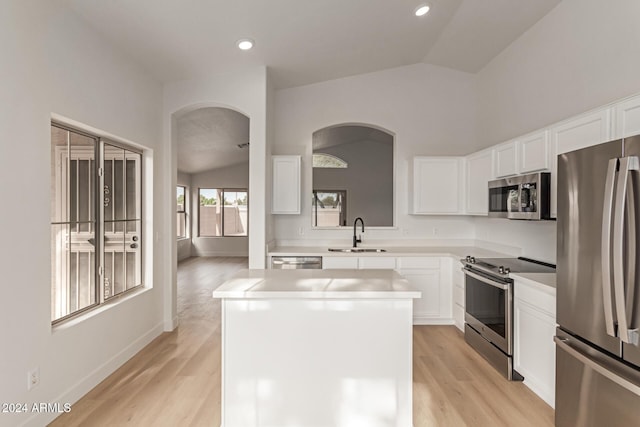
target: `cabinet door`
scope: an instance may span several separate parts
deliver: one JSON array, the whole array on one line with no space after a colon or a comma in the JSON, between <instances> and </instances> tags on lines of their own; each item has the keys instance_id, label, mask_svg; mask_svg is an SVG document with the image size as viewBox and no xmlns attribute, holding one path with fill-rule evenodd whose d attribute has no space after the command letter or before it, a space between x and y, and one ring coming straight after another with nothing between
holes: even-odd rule
<instances>
[{"instance_id":1,"label":"cabinet door","mask_svg":"<svg viewBox=\"0 0 640 427\"><path fill-rule=\"evenodd\" d=\"M524 383L551 406L554 407L555 399L555 346L553 340L555 333L555 318L544 311L516 297L514 301L514 364L517 371L524 376Z\"/></svg>"},{"instance_id":2,"label":"cabinet door","mask_svg":"<svg viewBox=\"0 0 640 427\"><path fill-rule=\"evenodd\" d=\"M462 214L462 209L463 182L462 177L462 158L456 157L415 157L413 164L413 214Z\"/></svg>"},{"instance_id":3,"label":"cabinet door","mask_svg":"<svg viewBox=\"0 0 640 427\"><path fill-rule=\"evenodd\" d=\"M396 257L389 257L373 256L371 257L359 257L358 263L359 269L396 269Z\"/></svg>"},{"instance_id":4,"label":"cabinet door","mask_svg":"<svg viewBox=\"0 0 640 427\"><path fill-rule=\"evenodd\" d=\"M551 217L557 217L557 155L602 143L610 140L612 136L611 127L611 108L606 108L579 116L575 118L552 127L549 131L550 136L551 149L554 154L552 158L551 171Z\"/></svg>"},{"instance_id":5,"label":"cabinet door","mask_svg":"<svg viewBox=\"0 0 640 427\"><path fill-rule=\"evenodd\" d=\"M640 134L640 96L636 96L621 102L615 105L615 138L624 138L635 135Z\"/></svg>"},{"instance_id":6,"label":"cabinet door","mask_svg":"<svg viewBox=\"0 0 640 427\"><path fill-rule=\"evenodd\" d=\"M605 142L611 139L611 108L607 108L582 115L552 127L550 131L551 142L556 145L556 153L560 154L576 150Z\"/></svg>"},{"instance_id":7,"label":"cabinet door","mask_svg":"<svg viewBox=\"0 0 640 427\"><path fill-rule=\"evenodd\" d=\"M350 256L341 256L329 257L323 256L323 269L358 269L358 258Z\"/></svg>"},{"instance_id":8,"label":"cabinet door","mask_svg":"<svg viewBox=\"0 0 640 427\"><path fill-rule=\"evenodd\" d=\"M420 268L402 268L398 272L407 279L411 285L422 292L422 298L414 300L414 324L452 324L452 264L450 258L442 257L400 257L397 261L397 266L410 266L417 261L424 266ZM437 268L426 267L430 263Z\"/></svg>"},{"instance_id":9,"label":"cabinet door","mask_svg":"<svg viewBox=\"0 0 640 427\"><path fill-rule=\"evenodd\" d=\"M438 323L437 321L441 316L441 306L440 301L441 297L440 280L440 269L426 269L424 270L402 270L398 272L408 280L411 286L419 290L422 294L421 298L414 300L413 312L414 324L429 324Z\"/></svg>"},{"instance_id":10,"label":"cabinet door","mask_svg":"<svg viewBox=\"0 0 640 427\"><path fill-rule=\"evenodd\" d=\"M517 163L519 147L517 141L512 141L507 143L496 146L495 150L496 162L496 171L495 176L498 178L515 175L518 173L518 163Z\"/></svg>"},{"instance_id":11,"label":"cabinet door","mask_svg":"<svg viewBox=\"0 0 640 427\"><path fill-rule=\"evenodd\" d=\"M271 214L300 214L300 194L301 190L300 185L301 161L301 156L272 156L273 167L272 172L273 178L272 199Z\"/></svg>"},{"instance_id":12,"label":"cabinet door","mask_svg":"<svg viewBox=\"0 0 640 427\"><path fill-rule=\"evenodd\" d=\"M467 214L488 216L488 182L493 179L493 150L485 150L466 157L466 194L465 201Z\"/></svg>"},{"instance_id":13,"label":"cabinet door","mask_svg":"<svg viewBox=\"0 0 640 427\"><path fill-rule=\"evenodd\" d=\"M544 130L545 131L535 133L522 138L520 141L520 166L519 164L520 173L527 173L537 171L548 170L549 166L548 131Z\"/></svg>"}]
</instances>

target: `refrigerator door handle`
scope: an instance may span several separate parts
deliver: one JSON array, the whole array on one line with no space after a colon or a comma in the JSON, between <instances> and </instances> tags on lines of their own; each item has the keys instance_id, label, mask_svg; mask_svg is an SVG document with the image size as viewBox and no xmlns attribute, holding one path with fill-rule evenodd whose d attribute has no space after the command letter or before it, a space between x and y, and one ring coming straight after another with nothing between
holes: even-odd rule
<instances>
[{"instance_id":1,"label":"refrigerator door handle","mask_svg":"<svg viewBox=\"0 0 640 427\"><path fill-rule=\"evenodd\" d=\"M588 355L571 345L571 339L555 336L554 340L558 347L560 349L598 373L622 387L640 397L640 386L637 384L617 374L599 363Z\"/></svg>"},{"instance_id":2,"label":"refrigerator door handle","mask_svg":"<svg viewBox=\"0 0 640 427\"><path fill-rule=\"evenodd\" d=\"M635 156L630 157L624 157L620 159L620 166L617 180L615 201L614 222L613 247L613 268L615 307L617 315L619 336L622 341L629 344L638 345L639 339L638 330L629 328L631 319L630 316L631 313L627 314L627 304L625 290L625 281L624 272L625 262L624 233L625 205L627 201L627 190L630 172L633 170L638 171L640 168L640 160ZM634 286L634 283L629 283L628 286Z\"/></svg>"},{"instance_id":3,"label":"refrigerator door handle","mask_svg":"<svg viewBox=\"0 0 640 427\"><path fill-rule=\"evenodd\" d=\"M605 325L607 334L614 337L616 336L613 311L613 299L612 294L613 290L611 276L611 238L613 205L613 198L615 182L615 177L619 159L615 158L609 161L606 178L603 208L603 213L601 237L601 260L603 301L605 318Z\"/></svg>"}]
</instances>

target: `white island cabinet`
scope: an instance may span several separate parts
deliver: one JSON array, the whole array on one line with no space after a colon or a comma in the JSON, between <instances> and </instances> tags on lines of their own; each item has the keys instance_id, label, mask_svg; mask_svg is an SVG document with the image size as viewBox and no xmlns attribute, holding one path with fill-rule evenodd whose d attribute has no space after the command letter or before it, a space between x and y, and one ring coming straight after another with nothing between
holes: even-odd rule
<instances>
[{"instance_id":1,"label":"white island cabinet","mask_svg":"<svg viewBox=\"0 0 640 427\"><path fill-rule=\"evenodd\" d=\"M393 270L338 270L243 270L213 292L213 297L222 299L222 427L284 426L376 426L403 427L412 426L412 300L421 296L403 277Z\"/></svg>"}]
</instances>

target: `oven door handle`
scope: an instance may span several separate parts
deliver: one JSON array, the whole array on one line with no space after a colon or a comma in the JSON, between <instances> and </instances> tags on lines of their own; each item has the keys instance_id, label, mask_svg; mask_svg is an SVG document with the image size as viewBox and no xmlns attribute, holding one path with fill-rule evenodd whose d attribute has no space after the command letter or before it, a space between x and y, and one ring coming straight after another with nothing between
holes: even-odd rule
<instances>
[{"instance_id":1,"label":"oven door handle","mask_svg":"<svg viewBox=\"0 0 640 427\"><path fill-rule=\"evenodd\" d=\"M509 289L509 285L508 283L504 283L496 282L477 274L470 271L468 269L462 268L463 273L480 281L487 284L503 290L507 290Z\"/></svg>"}]
</instances>

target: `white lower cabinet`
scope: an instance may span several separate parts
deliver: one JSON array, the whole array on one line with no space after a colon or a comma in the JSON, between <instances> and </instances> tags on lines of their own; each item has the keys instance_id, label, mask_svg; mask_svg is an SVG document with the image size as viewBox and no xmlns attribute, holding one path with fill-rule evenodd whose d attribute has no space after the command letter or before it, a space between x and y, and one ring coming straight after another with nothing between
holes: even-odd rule
<instances>
[{"instance_id":1,"label":"white lower cabinet","mask_svg":"<svg viewBox=\"0 0 640 427\"><path fill-rule=\"evenodd\" d=\"M555 403L555 345L553 341L556 325L555 302L555 292L550 293L516 279L514 285L514 367L524 378L524 383L553 408Z\"/></svg>"},{"instance_id":2,"label":"white lower cabinet","mask_svg":"<svg viewBox=\"0 0 640 427\"><path fill-rule=\"evenodd\" d=\"M358 257L340 256L335 256L329 257L323 256L322 265L323 269L359 269Z\"/></svg>"},{"instance_id":3,"label":"white lower cabinet","mask_svg":"<svg viewBox=\"0 0 640 427\"><path fill-rule=\"evenodd\" d=\"M396 257L377 257L360 257L358 263L360 269L396 269Z\"/></svg>"},{"instance_id":4,"label":"white lower cabinet","mask_svg":"<svg viewBox=\"0 0 640 427\"><path fill-rule=\"evenodd\" d=\"M453 296L452 285L452 258L432 256L416 256L400 257L378 256L363 257L343 256L323 256L323 269L395 269L410 282L410 284L422 293L422 297L414 300L413 319L414 324L420 325L433 324L454 324L454 307L452 301Z\"/></svg>"},{"instance_id":5,"label":"white lower cabinet","mask_svg":"<svg viewBox=\"0 0 640 427\"><path fill-rule=\"evenodd\" d=\"M453 324L452 308L451 263L450 258L424 257L399 257L398 262L398 272L408 280L412 286L422 292L421 299L414 299L414 310L413 321L415 325L438 324Z\"/></svg>"}]
</instances>

